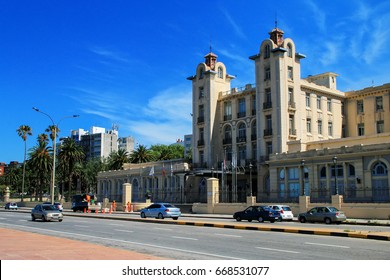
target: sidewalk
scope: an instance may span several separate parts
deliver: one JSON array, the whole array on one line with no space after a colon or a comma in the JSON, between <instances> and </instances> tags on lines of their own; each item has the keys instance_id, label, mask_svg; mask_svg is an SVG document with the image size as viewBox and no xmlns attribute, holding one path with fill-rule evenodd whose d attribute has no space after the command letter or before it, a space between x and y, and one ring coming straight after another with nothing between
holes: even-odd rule
<instances>
[{"instance_id":1,"label":"sidewalk","mask_svg":"<svg viewBox=\"0 0 390 280\"><path fill-rule=\"evenodd\" d=\"M2 228L0 228L0 235L2 242L1 241L0 252L1 260L162 260L162 258L144 254L92 244L86 242L71 240L70 239L54 237L21 231Z\"/></svg>"}]
</instances>

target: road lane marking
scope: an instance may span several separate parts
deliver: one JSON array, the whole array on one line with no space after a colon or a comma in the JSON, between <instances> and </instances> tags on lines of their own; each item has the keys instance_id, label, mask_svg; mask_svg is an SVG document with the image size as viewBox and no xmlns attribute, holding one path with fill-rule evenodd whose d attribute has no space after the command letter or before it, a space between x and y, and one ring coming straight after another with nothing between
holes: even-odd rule
<instances>
[{"instance_id":1,"label":"road lane marking","mask_svg":"<svg viewBox=\"0 0 390 280\"><path fill-rule=\"evenodd\" d=\"M115 229L114 228L115 231L124 232L133 233L134 231L129 230Z\"/></svg>"},{"instance_id":2,"label":"road lane marking","mask_svg":"<svg viewBox=\"0 0 390 280\"><path fill-rule=\"evenodd\" d=\"M73 225L76 227L88 228L90 226L86 225Z\"/></svg>"},{"instance_id":3,"label":"road lane marking","mask_svg":"<svg viewBox=\"0 0 390 280\"><path fill-rule=\"evenodd\" d=\"M120 226L120 227L125 225L123 224L117 224L111 223L108 225L113 226Z\"/></svg>"},{"instance_id":4,"label":"road lane marking","mask_svg":"<svg viewBox=\"0 0 390 280\"><path fill-rule=\"evenodd\" d=\"M283 250L270 248L260 247L255 247L258 249L271 251L282 252L288 253L299 254L300 252L293 251Z\"/></svg>"},{"instance_id":5,"label":"road lane marking","mask_svg":"<svg viewBox=\"0 0 390 280\"><path fill-rule=\"evenodd\" d=\"M173 229L157 228L154 228L154 229L166 231L172 231Z\"/></svg>"},{"instance_id":6,"label":"road lane marking","mask_svg":"<svg viewBox=\"0 0 390 280\"><path fill-rule=\"evenodd\" d=\"M184 237L176 236L172 236L172 238L179 239L192 240L196 241L199 239Z\"/></svg>"},{"instance_id":7,"label":"road lane marking","mask_svg":"<svg viewBox=\"0 0 390 280\"><path fill-rule=\"evenodd\" d=\"M217 232L215 235L227 237L241 238L243 236L236 235L222 234L218 234Z\"/></svg>"},{"instance_id":8,"label":"road lane marking","mask_svg":"<svg viewBox=\"0 0 390 280\"><path fill-rule=\"evenodd\" d=\"M343 248L350 249L350 247L346 246L338 245L328 244L316 243L306 242L304 243L308 245L323 246L332 247Z\"/></svg>"}]
</instances>

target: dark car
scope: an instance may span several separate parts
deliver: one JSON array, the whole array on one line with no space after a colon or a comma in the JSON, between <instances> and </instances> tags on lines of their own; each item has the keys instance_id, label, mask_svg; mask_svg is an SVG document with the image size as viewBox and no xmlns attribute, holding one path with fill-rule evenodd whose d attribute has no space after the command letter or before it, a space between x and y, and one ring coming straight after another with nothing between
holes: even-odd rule
<instances>
[{"instance_id":1,"label":"dark car","mask_svg":"<svg viewBox=\"0 0 390 280\"><path fill-rule=\"evenodd\" d=\"M279 212L272 209L267 206L251 206L242 211L241 211L234 213L233 218L237 220L238 221L244 220L248 220L250 223L252 220L256 220L260 222L269 221L273 223L279 219L280 218L280 214Z\"/></svg>"},{"instance_id":2,"label":"dark car","mask_svg":"<svg viewBox=\"0 0 390 280\"><path fill-rule=\"evenodd\" d=\"M324 207L315 207L304 213L300 213L298 216L298 220L302 223L309 222L323 222L327 224L336 223L340 223L346 220L347 219L344 213L336 208L332 206L326 206Z\"/></svg>"},{"instance_id":3,"label":"dark car","mask_svg":"<svg viewBox=\"0 0 390 280\"><path fill-rule=\"evenodd\" d=\"M143 218L150 217L159 218L157 219L171 218L176 221L181 215L181 213L180 209L173 205L169 203L154 203L149 206L141 210L140 215Z\"/></svg>"}]
</instances>

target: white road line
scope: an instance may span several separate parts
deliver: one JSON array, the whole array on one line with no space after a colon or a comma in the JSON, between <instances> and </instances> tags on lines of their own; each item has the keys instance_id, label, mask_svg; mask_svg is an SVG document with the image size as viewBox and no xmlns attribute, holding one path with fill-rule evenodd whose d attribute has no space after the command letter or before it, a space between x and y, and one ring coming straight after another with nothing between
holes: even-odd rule
<instances>
[{"instance_id":1,"label":"white road line","mask_svg":"<svg viewBox=\"0 0 390 280\"><path fill-rule=\"evenodd\" d=\"M172 236L172 238L179 239L192 240L196 241L199 239L191 238L176 236Z\"/></svg>"},{"instance_id":2,"label":"white road line","mask_svg":"<svg viewBox=\"0 0 390 280\"><path fill-rule=\"evenodd\" d=\"M173 229L157 228L154 228L154 229L166 231L172 231Z\"/></svg>"},{"instance_id":3,"label":"white road line","mask_svg":"<svg viewBox=\"0 0 390 280\"><path fill-rule=\"evenodd\" d=\"M90 226L86 225L73 225L76 227L88 228Z\"/></svg>"},{"instance_id":4,"label":"white road line","mask_svg":"<svg viewBox=\"0 0 390 280\"><path fill-rule=\"evenodd\" d=\"M215 235L227 237L241 238L243 236L236 235L222 234L218 234L217 232Z\"/></svg>"},{"instance_id":5,"label":"white road line","mask_svg":"<svg viewBox=\"0 0 390 280\"><path fill-rule=\"evenodd\" d=\"M116 224L112 223L107 225L114 226L124 226L124 224Z\"/></svg>"},{"instance_id":6,"label":"white road line","mask_svg":"<svg viewBox=\"0 0 390 280\"><path fill-rule=\"evenodd\" d=\"M128 230L114 229L115 231L124 232L132 233L135 231Z\"/></svg>"},{"instance_id":7,"label":"white road line","mask_svg":"<svg viewBox=\"0 0 390 280\"><path fill-rule=\"evenodd\" d=\"M333 247L342 248L349 249L351 248L347 246L337 245L329 244L313 243L309 242L305 242L305 244L310 245L322 246Z\"/></svg>"},{"instance_id":8,"label":"white road line","mask_svg":"<svg viewBox=\"0 0 390 280\"><path fill-rule=\"evenodd\" d=\"M259 247L255 247L258 249L271 251L282 252L288 253L299 254L300 252L293 251L283 250L275 249L271 248Z\"/></svg>"}]
</instances>

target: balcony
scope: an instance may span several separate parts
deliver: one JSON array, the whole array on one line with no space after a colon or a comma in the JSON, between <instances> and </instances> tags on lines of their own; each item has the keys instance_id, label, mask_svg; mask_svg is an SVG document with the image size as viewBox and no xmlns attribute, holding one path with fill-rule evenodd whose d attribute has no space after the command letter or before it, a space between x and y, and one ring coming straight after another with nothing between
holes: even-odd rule
<instances>
[{"instance_id":1,"label":"balcony","mask_svg":"<svg viewBox=\"0 0 390 280\"><path fill-rule=\"evenodd\" d=\"M288 109L294 111L296 110L296 103L291 101L289 101L288 104Z\"/></svg>"},{"instance_id":2,"label":"balcony","mask_svg":"<svg viewBox=\"0 0 390 280\"><path fill-rule=\"evenodd\" d=\"M237 137L236 140L237 143L241 143L246 142L246 136L239 136L241 137Z\"/></svg>"},{"instance_id":3,"label":"balcony","mask_svg":"<svg viewBox=\"0 0 390 280\"><path fill-rule=\"evenodd\" d=\"M254 109L252 109L252 116L255 116L256 114L256 110Z\"/></svg>"},{"instance_id":4,"label":"balcony","mask_svg":"<svg viewBox=\"0 0 390 280\"><path fill-rule=\"evenodd\" d=\"M197 146L200 147L205 145L205 143L204 139L199 140L197 142Z\"/></svg>"},{"instance_id":5,"label":"balcony","mask_svg":"<svg viewBox=\"0 0 390 280\"><path fill-rule=\"evenodd\" d=\"M224 121L228 121L232 120L232 115L224 115Z\"/></svg>"},{"instance_id":6,"label":"balcony","mask_svg":"<svg viewBox=\"0 0 390 280\"><path fill-rule=\"evenodd\" d=\"M298 135L296 133L296 129L289 129L289 135Z\"/></svg>"},{"instance_id":7,"label":"balcony","mask_svg":"<svg viewBox=\"0 0 390 280\"><path fill-rule=\"evenodd\" d=\"M272 136L272 129L264 129L264 136Z\"/></svg>"},{"instance_id":8,"label":"balcony","mask_svg":"<svg viewBox=\"0 0 390 280\"><path fill-rule=\"evenodd\" d=\"M272 109L272 102L264 102L263 105L263 110Z\"/></svg>"},{"instance_id":9,"label":"balcony","mask_svg":"<svg viewBox=\"0 0 390 280\"><path fill-rule=\"evenodd\" d=\"M197 124L205 123L204 122L204 116L200 116L202 117L198 117L197 120Z\"/></svg>"},{"instance_id":10,"label":"balcony","mask_svg":"<svg viewBox=\"0 0 390 280\"><path fill-rule=\"evenodd\" d=\"M257 140L257 134L252 134L251 137L251 141L253 141Z\"/></svg>"},{"instance_id":11,"label":"balcony","mask_svg":"<svg viewBox=\"0 0 390 280\"><path fill-rule=\"evenodd\" d=\"M232 138L227 138L223 139L223 145L233 144L232 143Z\"/></svg>"},{"instance_id":12,"label":"balcony","mask_svg":"<svg viewBox=\"0 0 390 280\"><path fill-rule=\"evenodd\" d=\"M237 114L237 118L244 118L246 116L246 112L238 112Z\"/></svg>"}]
</instances>

